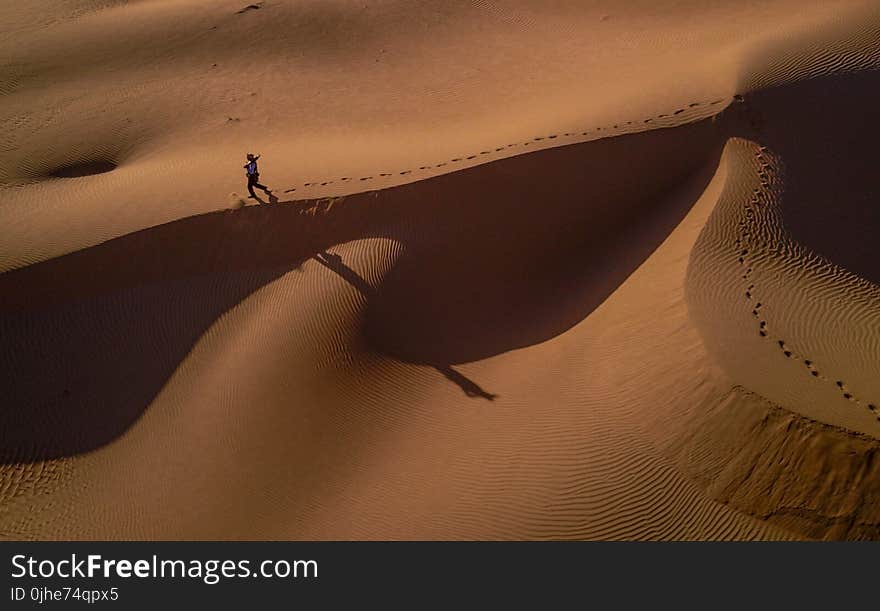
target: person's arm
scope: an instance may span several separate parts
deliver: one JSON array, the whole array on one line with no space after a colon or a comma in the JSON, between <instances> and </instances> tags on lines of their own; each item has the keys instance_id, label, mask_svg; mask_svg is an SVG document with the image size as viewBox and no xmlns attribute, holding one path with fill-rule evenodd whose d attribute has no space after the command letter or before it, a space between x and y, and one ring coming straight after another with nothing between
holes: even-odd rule
<instances>
[{"instance_id":1,"label":"person's arm","mask_svg":"<svg viewBox=\"0 0 880 611\"><path fill-rule=\"evenodd\" d=\"M256 156L255 154L254 161L259 160L260 156L258 153Z\"/></svg>"}]
</instances>

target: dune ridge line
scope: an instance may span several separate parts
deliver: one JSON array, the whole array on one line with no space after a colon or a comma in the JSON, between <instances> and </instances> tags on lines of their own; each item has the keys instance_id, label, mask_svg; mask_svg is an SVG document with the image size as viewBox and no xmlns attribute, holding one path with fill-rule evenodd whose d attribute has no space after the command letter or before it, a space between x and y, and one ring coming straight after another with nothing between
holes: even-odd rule
<instances>
[{"instance_id":1,"label":"dune ridge line","mask_svg":"<svg viewBox=\"0 0 880 611\"><path fill-rule=\"evenodd\" d=\"M560 137L565 138L590 135L590 133L609 129L617 129L624 126L652 123L652 121L682 114L689 108L718 105L726 100L735 100L735 95L728 98L691 102L687 106L668 113L663 113L645 118L624 121L605 126L594 127L581 132L565 132L561 134L552 134L541 136L537 136L525 141L498 146L489 147L493 150L483 150L478 153L465 154L436 164L420 166L416 169L405 169L357 178L360 182L373 180L377 177L386 178L397 174L403 176L408 175L414 172L442 168L450 164L473 159L520 146L528 146L535 142L556 139ZM303 188L321 186L327 186L336 182L347 182L356 179L351 177L338 177L336 178L322 181L316 180L300 183ZM296 191L296 187L284 189L285 194Z\"/></svg>"}]
</instances>

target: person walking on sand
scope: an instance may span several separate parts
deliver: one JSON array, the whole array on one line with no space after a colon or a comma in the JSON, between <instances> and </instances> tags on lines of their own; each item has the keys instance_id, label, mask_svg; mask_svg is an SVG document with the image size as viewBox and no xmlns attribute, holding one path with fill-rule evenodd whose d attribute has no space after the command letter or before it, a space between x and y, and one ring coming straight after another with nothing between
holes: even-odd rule
<instances>
[{"instance_id":1,"label":"person walking on sand","mask_svg":"<svg viewBox=\"0 0 880 611\"><path fill-rule=\"evenodd\" d=\"M254 191L254 187L259 188L268 194L272 191L258 182L259 178L259 174L257 166L257 161L260 156L249 153L246 155L247 159L247 163L243 166L246 170L248 183L247 187L250 194L249 197L256 199L256 195Z\"/></svg>"}]
</instances>

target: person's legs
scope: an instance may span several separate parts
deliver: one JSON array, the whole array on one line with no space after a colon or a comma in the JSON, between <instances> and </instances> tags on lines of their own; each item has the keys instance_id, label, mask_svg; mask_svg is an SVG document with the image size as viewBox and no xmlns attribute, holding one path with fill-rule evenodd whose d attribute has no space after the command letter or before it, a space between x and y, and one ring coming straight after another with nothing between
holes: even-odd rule
<instances>
[{"instance_id":1,"label":"person's legs","mask_svg":"<svg viewBox=\"0 0 880 611\"><path fill-rule=\"evenodd\" d=\"M248 183L247 188L250 194L250 198L257 198L253 188L256 183L255 177L251 175L248 175Z\"/></svg>"},{"instance_id":2,"label":"person's legs","mask_svg":"<svg viewBox=\"0 0 880 611\"><path fill-rule=\"evenodd\" d=\"M259 173L257 173L253 175L253 186L260 189L264 191L268 191L267 187L258 182L259 178Z\"/></svg>"}]
</instances>

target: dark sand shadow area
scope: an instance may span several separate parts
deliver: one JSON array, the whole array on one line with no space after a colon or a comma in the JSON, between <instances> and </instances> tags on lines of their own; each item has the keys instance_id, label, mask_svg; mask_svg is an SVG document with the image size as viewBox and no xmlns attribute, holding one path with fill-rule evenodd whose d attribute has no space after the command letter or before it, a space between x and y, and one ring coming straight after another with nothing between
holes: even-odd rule
<instances>
[{"instance_id":1,"label":"dark sand shadow area","mask_svg":"<svg viewBox=\"0 0 880 611\"><path fill-rule=\"evenodd\" d=\"M86 452L106 444L126 430L144 411L205 331L222 315L259 288L337 244L368 237L389 237L403 244L402 255L380 285L368 293L363 332L369 348L401 360L435 367L470 397L489 399L504 389L485 389L451 367L550 339L584 319L660 244L696 200L715 170L724 140L717 121L704 122L540 151L377 192L363 193L336 200L281 202L195 216L136 232L68 255L0 275L0 373L3 408L0 412L0 463L29 462ZM630 240L623 256L608 256L609 248L621 240Z\"/></svg>"},{"instance_id":2,"label":"dark sand shadow area","mask_svg":"<svg viewBox=\"0 0 880 611\"><path fill-rule=\"evenodd\" d=\"M876 102L876 94L880 87L880 71L867 71L822 77L757 92L749 96L749 103L757 110L763 143L783 160L785 173L784 192L781 199L784 225L795 241L854 273L875 283L880 283L880 261L875 250L877 233L880 229L880 193L876 160L876 143L880 134L880 107Z\"/></svg>"}]
</instances>

